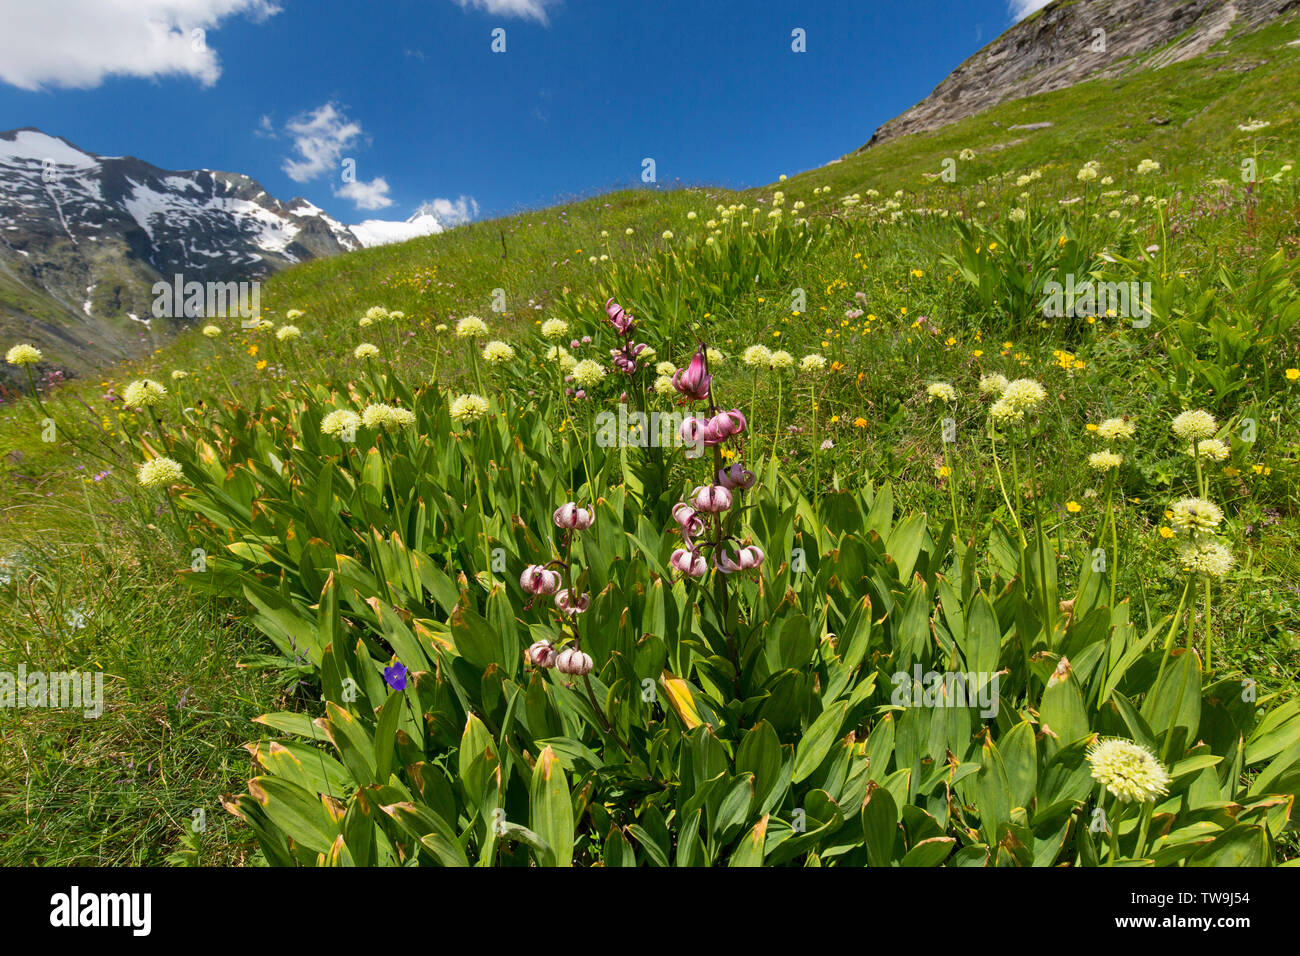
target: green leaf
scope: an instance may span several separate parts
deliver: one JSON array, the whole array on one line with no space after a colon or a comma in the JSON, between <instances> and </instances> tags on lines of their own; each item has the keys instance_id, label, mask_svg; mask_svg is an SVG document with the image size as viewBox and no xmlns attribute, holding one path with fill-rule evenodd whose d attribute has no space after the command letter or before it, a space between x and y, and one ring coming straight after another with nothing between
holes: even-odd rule
<instances>
[{"instance_id":1,"label":"green leaf","mask_svg":"<svg viewBox=\"0 0 1300 956\"><path fill-rule=\"evenodd\" d=\"M320 726L308 714L285 712L263 714L253 719L254 721L282 732L319 741L325 741L329 739L325 730Z\"/></svg>"},{"instance_id":2,"label":"green leaf","mask_svg":"<svg viewBox=\"0 0 1300 956\"><path fill-rule=\"evenodd\" d=\"M740 844L730 858L729 867L759 867L763 865L766 833L769 817L765 814L741 840Z\"/></svg>"},{"instance_id":3,"label":"green leaf","mask_svg":"<svg viewBox=\"0 0 1300 956\"><path fill-rule=\"evenodd\" d=\"M1023 720L1001 737L999 749L1001 753L1007 777L1012 807L1028 808L1035 793L1037 782L1037 754L1034 728L1028 720Z\"/></svg>"},{"instance_id":4,"label":"green leaf","mask_svg":"<svg viewBox=\"0 0 1300 956\"><path fill-rule=\"evenodd\" d=\"M780 741L775 731L767 721L760 720L746 732L736 753L735 767L738 772L751 774L754 782L754 796L764 813L766 809L764 802L777 786L784 762Z\"/></svg>"},{"instance_id":5,"label":"green leaf","mask_svg":"<svg viewBox=\"0 0 1300 956\"><path fill-rule=\"evenodd\" d=\"M1259 867L1268 865L1271 860L1270 842L1266 831L1262 826L1239 824L1226 830L1209 844L1201 848L1188 859L1187 865L1199 867Z\"/></svg>"},{"instance_id":6,"label":"green leaf","mask_svg":"<svg viewBox=\"0 0 1300 956\"><path fill-rule=\"evenodd\" d=\"M1042 723L1049 727L1059 740L1061 746L1066 746L1088 735L1090 731L1088 718L1078 681L1068 661L1062 658L1044 691L1039 712Z\"/></svg>"},{"instance_id":7,"label":"green leaf","mask_svg":"<svg viewBox=\"0 0 1300 956\"><path fill-rule=\"evenodd\" d=\"M467 718L458 753L458 766L459 776L471 805L476 807L482 805L487 792L489 780L493 778L498 766L498 757L496 747L491 735L478 717L471 713Z\"/></svg>"},{"instance_id":8,"label":"green leaf","mask_svg":"<svg viewBox=\"0 0 1300 956\"><path fill-rule=\"evenodd\" d=\"M1174 656L1143 702L1141 714L1155 735L1163 738L1179 727L1185 731L1185 741L1193 741L1199 724L1201 707L1201 671L1199 659L1194 652L1186 651Z\"/></svg>"},{"instance_id":9,"label":"green leaf","mask_svg":"<svg viewBox=\"0 0 1300 956\"><path fill-rule=\"evenodd\" d=\"M375 775L378 782L386 782L391 771L395 749L397 728L402 715L405 702L404 692L394 690L379 711L374 740L375 764Z\"/></svg>"},{"instance_id":10,"label":"green leaf","mask_svg":"<svg viewBox=\"0 0 1300 956\"><path fill-rule=\"evenodd\" d=\"M933 867L938 866L946 860L956 842L955 838L947 837L934 837L920 841L905 854L901 862L902 867Z\"/></svg>"},{"instance_id":11,"label":"green leaf","mask_svg":"<svg viewBox=\"0 0 1300 956\"><path fill-rule=\"evenodd\" d=\"M552 855L543 865L564 867L571 866L574 841L574 821L573 808L567 778L552 748L548 746L543 749L534 768L530 790L531 804L530 822L532 828L550 847Z\"/></svg>"},{"instance_id":12,"label":"green leaf","mask_svg":"<svg viewBox=\"0 0 1300 956\"><path fill-rule=\"evenodd\" d=\"M340 834L338 823L327 809L322 797L287 781L273 776L260 776L249 781L249 791L271 822L295 842L308 850L318 853L328 853L335 840Z\"/></svg>"},{"instance_id":13,"label":"green leaf","mask_svg":"<svg viewBox=\"0 0 1300 956\"><path fill-rule=\"evenodd\" d=\"M754 775L746 773L740 776L726 793L718 808L712 830L715 841L720 844L729 843L749 815L749 811L754 799Z\"/></svg>"},{"instance_id":14,"label":"green leaf","mask_svg":"<svg viewBox=\"0 0 1300 956\"><path fill-rule=\"evenodd\" d=\"M976 804L979 810L981 829L990 845L996 845L998 827L1010 820L1013 800L1009 778L999 749L991 739L986 739L982 748L983 752L980 769L974 778Z\"/></svg>"},{"instance_id":15,"label":"green leaf","mask_svg":"<svg viewBox=\"0 0 1300 956\"><path fill-rule=\"evenodd\" d=\"M847 710L847 702L829 707L818 716L799 741L796 748L792 780L797 783L805 779L819 767L837 738Z\"/></svg>"},{"instance_id":16,"label":"green leaf","mask_svg":"<svg viewBox=\"0 0 1300 956\"><path fill-rule=\"evenodd\" d=\"M381 808L396 822L419 840L445 867L468 867L468 861L455 833L442 817L428 807L409 802L401 802L396 804L385 805Z\"/></svg>"},{"instance_id":17,"label":"green leaf","mask_svg":"<svg viewBox=\"0 0 1300 956\"><path fill-rule=\"evenodd\" d=\"M872 782L868 788L861 812L862 827L869 865L876 867L888 867L892 865L894 845L898 834L898 808L889 790Z\"/></svg>"},{"instance_id":18,"label":"green leaf","mask_svg":"<svg viewBox=\"0 0 1300 956\"><path fill-rule=\"evenodd\" d=\"M486 670L489 665L494 663L503 664L500 658L502 651L500 638L474 609L464 605L457 607L450 621L452 638L458 653L468 662L480 672Z\"/></svg>"}]
</instances>

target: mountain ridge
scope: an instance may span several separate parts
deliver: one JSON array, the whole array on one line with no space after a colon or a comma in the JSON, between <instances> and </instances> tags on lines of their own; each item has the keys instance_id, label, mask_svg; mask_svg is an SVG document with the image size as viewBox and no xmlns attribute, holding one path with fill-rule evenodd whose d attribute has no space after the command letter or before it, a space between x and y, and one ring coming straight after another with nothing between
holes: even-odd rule
<instances>
[{"instance_id":1,"label":"mountain ridge","mask_svg":"<svg viewBox=\"0 0 1300 956\"><path fill-rule=\"evenodd\" d=\"M870 140L855 153L904 135L935 130L1005 102L1068 87L1089 79L1116 76L1139 69L1153 69L1208 53L1217 43L1233 35L1256 30L1277 19L1300 10L1300 0L1055 0L1018 22L960 64L922 101L877 128Z\"/></svg>"},{"instance_id":2,"label":"mountain ridge","mask_svg":"<svg viewBox=\"0 0 1300 956\"><path fill-rule=\"evenodd\" d=\"M47 351L50 362L78 371L137 354L183 325L185 320L152 314L152 286L180 275L187 282L259 282L288 265L388 242L441 232L447 227L424 209L403 224L372 220L348 227L301 196L281 201L248 175L211 169L167 170L133 156L104 156L85 150L65 138L30 126L0 132L0 328L25 330L23 337Z\"/></svg>"}]
</instances>

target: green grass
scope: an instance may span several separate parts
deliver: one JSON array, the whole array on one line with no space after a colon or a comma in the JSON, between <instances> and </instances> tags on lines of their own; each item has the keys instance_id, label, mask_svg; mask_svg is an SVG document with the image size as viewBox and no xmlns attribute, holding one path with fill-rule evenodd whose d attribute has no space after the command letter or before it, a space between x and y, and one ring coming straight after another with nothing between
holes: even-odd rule
<instances>
[{"instance_id":1,"label":"green grass","mask_svg":"<svg viewBox=\"0 0 1300 956\"><path fill-rule=\"evenodd\" d=\"M1173 286L1180 316L1208 289L1226 313L1245 309L1263 261L1279 249L1290 264L1300 255L1295 174L1245 190L1239 178L1241 160L1254 156L1266 177L1299 158L1294 91L1300 87L1300 50L1285 46L1294 28L1282 24L1219 47L1229 53L1007 103L944 129L889 142L781 183L788 204L805 200L809 217L836 223L836 239L784 264L783 282L720 301L684 301L679 311L731 359L727 392L748 408L757 431L774 434L777 396L734 367L737 354L751 342L825 355L843 367L781 399L783 468L808 478L819 442L820 475L845 483L891 480L899 508L943 515L951 509L927 381L948 380L964 397L956 412L962 513L987 523L998 504L996 486L975 466L982 414L974 397L981 373L1038 377L1069 411L1052 422L1033 463L1060 552L1080 562L1101 510L1085 457L1101 447L1083 425L1125 412L1139 419L1145 441L1124 473L1119 521L1122 587L1144 622L1174 611L1180 584L1169 544L1159 533L1168 498L1185 492L1189 469L1168 436L1167 420L1184 407L1210 406L1224 419L1251 416L1261 425L1256 444L1234 443L1231 477L1216 473L1214 495L1230 507L1238 566L1216 596L1216 625L1228 663L1258 679L1263 689L1293 695L1300 666L1299 383L1287 384L1283 370L1300 366L1300 342L1278 342L1241 392L1220 397L1201 376L1181 383L1171 353L1177 326L1163 321L1144 334L1107 321L1077 330L1021 326L996 310L978 309L941 257L955 248L952 220L925 216L894 227L847 217L839 198L874 188L884 200L901 189L900 209L943 209L990 221L1016 203L1015 176L1040 169L1029 203L1042 211L1082 194L1074 172L1090 158L1125 191L1168 198L1166 217L1089 192L1087 208L1122 214L1086 227L1093 243L1131 259L1153 242L1163 247L1152 276ZM241 664L261 645L241 624L242 607L183 590L174 573L190 561L170 536L168 519L135 489L128 447L114 438L102 445L110 465L66 445L38 442L39 417L25 402L0 409L0 555L22 556L25 570L0 592L0 660L51 670L104 670L109 705L98 721L51 711L0 711L0 863L159 863L183 846L193 808L205 808L209 828L199 843L202 862L246 862L252 841L219 809L218 794L243 788L250 716L286 706L292 690ZM406 380L471 381L463 348L435 328L469 312L484 315L502 338L517 339L562 302L616 292L629 274L702 229L717 203L770 203L774 187L742 192L699 188L624 191L455 229L443 235L305 264L273 277L263 290L264 316L280 324L289 309L303 309L303 336L292 353L268 336L231 332L217 343L189 334L152 357L64 387L50 401L59 422L97 418L116 430L119 405L104 403L103 392L147 372L192 406L214 391L246 396L281 363L286 378L312 379L337 369L360 370L350 351L370 334ZM362 311L376 303L408 315L400 336L356 326ZM642 327L663 358L683 365L695 341L657 340L655 314L642 314ZM951 185L930 177L965 148L976 152ZM1147 156L1164 166L1159 176L1138 179L1132 170ZM1251 115L1273 124L1255 137L1236 130ZM845 319L861 291L870 323ZM805 314L790 313L794 286L808 294ZM1193 350L1209 357L1214 344L1198 329ZM59 623L75 609L88 626L74 631ZM1065 350L1084 365L1068 370L1054 353ZM1055 125L1031 132L1007 128L1043 120ZM181 384L167 379L174 368L191 373ZM497 289L504 293L505 312L492 311Z\"/></svg>"}]
</instances>

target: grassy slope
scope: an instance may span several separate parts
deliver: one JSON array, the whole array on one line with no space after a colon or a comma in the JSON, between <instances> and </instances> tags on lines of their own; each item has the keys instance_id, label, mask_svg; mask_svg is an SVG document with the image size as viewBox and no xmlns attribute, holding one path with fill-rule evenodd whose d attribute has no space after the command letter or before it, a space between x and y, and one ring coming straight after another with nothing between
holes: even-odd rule
<instances>
[{"instance_id":1,"label":"grassy slope","mask_svg":"<svg viewBox=\"0 0 1300 956\"><path fill-rule=\"evenodd\" d=\"M109 711L95 723L57 712L0 712L0 860L7 862L159 862L177 847L194 807L207 807L206 861L245 859L246 837L227 824L214 798L244 776L247 719L288 694L237 663L255 647L236 620L237 608L217 605L173 586L169 569L182 564L132 485L129 462L114 463L104 481L89 480L104 464L32 439L36 423L28 406L0 409L0 459L5 503L0 519L0 555L24 555L23 587L0 589L0 660L53 670L102 667L109 676ZM925 381L941 376L969 394L981 370L1040 376L1090 417L1148 407L1129 385L1138 369L1159 362L1165 343L1103 334L1071 346L1090 366L1079 375L1054 368L1050 340L999 328L996 316L966 316L939 262L951 233L922 225L912 229L847 230L844 241L798 264L797 285L808 290L808 316L791 316L782 290L758 290L699 320L729 356L754 340L841 357L848 366L819 398L824 430L836 444L830 460L842 480L893 478L900 506L944 513L947 493L934 478L934 437L918 415ZM1033 195L1045 203L1078 193L1074 170L1093 157L1130 189L1138 158L1161 160L1164 191L1219 177L1235 182L1245 145L1235 126L1252 115L1273 121L1251 146L1267 172L1298 158L1294 91L1300 88L1300 49L1285 47L1295 28L1283 25L1243 38L1224 55L1012 102L934 133L902 139L791 178L782 188L821 215L812 190L829 186L832 195L904 189L903 207L1002 208L1019 190L998 176L1043 169ZM267 317L278 323L290 307L305 310L300 353L323 363L343 362L362 337L355 318L373 303L408 313L410 334L385 350L412 374L458 377L433 328L450 317L475 312L510 330L538 320L565 288L596 294L610 267L589 255L634 262L659 245L665 228L684 236L720 202L752 201L770 189L739 196L720 189L623 192L453 230L444 235L303 265L276 276L263 291ZM1297 601L1284 587L1298 578L1294 449L1274 429L1251 453L1272 475L1245 473L1236 504L1254 526L1245 567L1221 599L1233 662L1261 674L1268 685L1293 692ZM1282 247L1297 255L1295 188L1280 189L1246 215L1239 186L1221 209L1178 204L1166 250L1178 269L1196 273L1220 262L1247 274L1258 256ZM277 357L270 341L249 339L232 355L195 334L150 359L65 388L53 404L67 415L81 397L108 416L100 394L147 371L162 379L174 367L191 371L193 387L247 390L258 359ZM1155 534L1160 506L1142 505L1123 518L1124 553L1137 555L1123 583L1138 603L1169 610L1167 549ZM1062 422L1060 445L1043 451L1044 494L1056 502L1084 497L1086 444L1077 421ZM840 316L860 290L879 319L870 334L850 327ZM924 177L966 147L977 153L951 186ZM1261 420L1295 421L1295 388L1287 399L1264 397ZM808 433L789 435L784 451L797 463L812 448ZM946 332L927 342L911 321L923 313ZM1134 226L1136 244L1161 241L1148 215ZM658 343L661 356L681 362L690 343ZM77 631L56 622L79 608L89 625ZM771 395L757 395L754 417L769 420ZM505 292L506 313L491 315L495 289ZM1049 129L1013 132L1008 126L1044 121ZM1279 366L1300 364L1294 342Z\"/></svg>"}]
</instances>

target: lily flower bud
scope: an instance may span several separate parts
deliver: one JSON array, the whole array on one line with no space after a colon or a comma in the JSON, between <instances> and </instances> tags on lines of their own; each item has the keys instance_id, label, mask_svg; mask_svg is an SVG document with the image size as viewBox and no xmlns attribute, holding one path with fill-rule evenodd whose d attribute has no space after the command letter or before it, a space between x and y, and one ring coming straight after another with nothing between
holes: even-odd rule
<instances>
[{"instance_id":1,"label":"lily flower bud","mask_svg":"<svg viewBox=\"0 0 1300 956\"><path fill-rule=\"evenodd\" d=\"M679 370L672 377L673 384L677 391L692 400L703 400L709 397L712 376L707 373L707 361L703 348L696 352L687 368Z\"/></svg>"},{"instance_id":2,"label":"lily flower bud","mask_svg":"<svg viewBox=\"0 0 1300 956\"><path fill-rule=\"evenodd\" d=\"M580 508L573 502L568 502L557 509L553 514L553 520L557 527L569 530L584 530L590 527L594 522L594 511Z\"/></svg>"},{"instance_id":3,"label":"lily flower bud","mask_svg":"<svg viewBox=\"0 0 1300 956\"><path fill-rule=\"evenodd\" d=\"M733 554L728 552L728 547L719 547L716 554L716 564L720 571L727 574L731 574L760 567L765 557L762 551L754 545L735 549Z\"/></svg>"},{"instance_id":4,"label":"lily flower bud","mask_svg":"<svg viewBox=\"0 0 1300 956\"><path fill-rule=\"evenodd\" d=\"M556 668L562 673L573 676L585 676L591 672L594 665L591 657L577 648L569 647L559 652L556 662Z\"/></svg>"},{"instance_id":5,"label":"lily flower bud","mask_svg":"<svg viewBox=\"0 0 1300 956\"><path fill-rule=\"evenodd\" d=\"M731 493L727 488L720 485L713 485L700 488L694 493L693 504L697 510L713 514L721 513L729 509L733 503Z\"/></svg>"}]
</instances>

